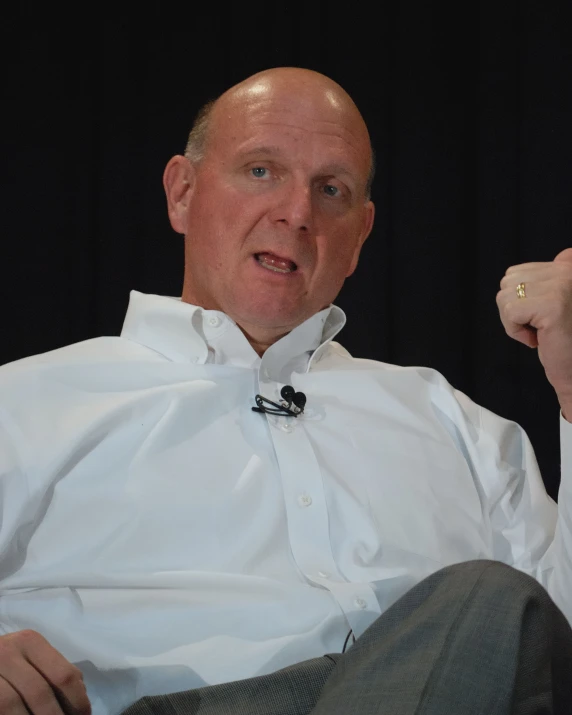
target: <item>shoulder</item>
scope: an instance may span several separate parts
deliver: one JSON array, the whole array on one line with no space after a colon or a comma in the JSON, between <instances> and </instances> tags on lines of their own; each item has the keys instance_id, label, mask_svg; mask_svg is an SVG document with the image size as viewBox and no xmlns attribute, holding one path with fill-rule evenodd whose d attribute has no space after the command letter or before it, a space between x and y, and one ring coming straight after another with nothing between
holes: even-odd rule
<instances>
[{"instance_id":1,"label":"shoulder","mask_svg":"<svg viewBox=\"0 0 572 715\"><path fill-rule=\"evenodd\" d=\"M476 426L481 424L483 408L464 393L453 386L443 374L434 368L423 366L404 366L371 359L353 357L341 344L332 341L315 362L311 366L311 373L330 372L343 373L357 382L366 381L373 386L377 385L384 391L389 391L404 400L418 405L422 402L431 403L435 412L449 414L457 422L468 422Z\"/></svg>"},{"instance_id":2,"label":"shoulder","mask_svg":"<svg viewBox=\"0 0 572 715\"><path fill-rule=\"evenodd\" d=\"M12 402L49 393L75 377L78 382L88 382L90 377L113 366L120 366L120 369L130 369L130 365L135 362L163 359L151 350L127 339L116 336L105 336L90 339L20 359L0 366L0 403L4 406Z\"/></svg>"},{"instance_id":3,"label":"shoulder","mask_svg":"<svg viewBox=\"0 0 572 715\"><path fill-rule=\"evenodd\" d=\"M496 455L500 463L504 458L501 453L521 454L529 440L521 425L488 409L451 384L443 374L434 368L423 366L402 366L369 359L354 358L343 346L332 342L313 369L318 373L323 370L336 375L337 380L344 380L344 375L349 376L351 383L373 391L380 390L377 399L386 399L390 396L400 403L409 406L412 411L425 415L440 422L457 443L471 443Z\"/></svg>"},{"instance_id":4,"label":"shoulder","mask_svg":"<svg viewBox=\"0 0 572 715\"><path fill-rule=\"evenodd\" d=\"M311 365L311 372L326 371L350 371L358 373L366 372L372 374L384 375L391 374L397 376L402 376L413 380L418 379L422 380L429 385L435 385L452 388L442 373L432 368L424 366L404 366L371 359L354 357L339 343L332 341Z\"/></svg>"},{"instance_id":5,"label":"shoulder","mask_svg":"<svg viewBox=\"0 0 572 715\"><path fill-rule=\"evenodd\" d=\"M0 366L0 382L10 378L17 374L32 373L62 366L101 363L137 359L147 359L154 353L150 349L122 337L116 336L103 336L89 339L68 345L49 351L25 357L15 361Z\"/></svg>"},{"instance_id":6,"label":"shoulder","mask_svg":"<svg viewBox=\"0 0 572 715\"><path fill-rule=\"evenodd\" d=\"M57 348L53 350L25 357L0 366L0 377L12 372L22 370L38 369L42 367L73 363L98 362L112 361L119 358L133 358L138 352L147 357L150 351L146 348L125 338L117 336L104 336L89 339Z\"/></svg>"}]
</instances>

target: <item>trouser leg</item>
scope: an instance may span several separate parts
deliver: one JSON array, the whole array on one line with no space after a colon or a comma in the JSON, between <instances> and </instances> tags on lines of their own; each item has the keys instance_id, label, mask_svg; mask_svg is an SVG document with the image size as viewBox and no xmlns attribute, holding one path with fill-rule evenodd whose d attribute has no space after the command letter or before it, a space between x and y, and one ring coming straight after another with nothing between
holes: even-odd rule
<instances>
[{"instance_id":1,"label":"trouser leg","mask_svg":"<svg viewBox=\"0 0 572 715\"><path fill-rule=\"evenodd\" d=\"M331 655L338 662L322 692L312 715L534 715L572 715L572 628L545 590L537 581L517 570L495 561L477 560L445 568L419 583L382 615L344 656Z\"/></svg>"},{"instance_id":2,"label":"trouser leg","mask_svg":"<svg viewBox=\"0 0 572 715\"><path fill-rule=\"evenodd\" d=\"M325 683L336 665L328 656L324 656L296 664L267 675L161 696L143 697L121 715L306 715L311 712Z\"/></svg>"},{"instance_id":3,"label":"trouser leg","mask_svg":"<svg viewBox=\"0 0 572 715\"><path fill-rule=\"evenodd\" d=\"M167 695L144 698L126 711L125 715L302 715L467 715L570 715L572 711L572 628L546 592L533 578L498 562L477 560L444 568L419 583L376 620L345 654L330 654L264 676Z\"/></svg>"}]
</instances>

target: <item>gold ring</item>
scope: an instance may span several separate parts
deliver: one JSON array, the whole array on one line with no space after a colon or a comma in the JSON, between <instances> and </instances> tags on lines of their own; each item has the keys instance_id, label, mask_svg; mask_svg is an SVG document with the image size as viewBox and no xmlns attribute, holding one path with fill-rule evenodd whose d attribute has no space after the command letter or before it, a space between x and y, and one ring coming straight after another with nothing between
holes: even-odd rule
<instances>
[{"instance_id":1,"label":"gold ring","mask_svg":"<svg viewBox=\"0 0 572 715\"><path fill-rule=\"evenodd\" d=\"M525 285L525 283L519 283L516 288L517 295L519 299L524 298L526 298Z\"/></svg>"}]
</instances>

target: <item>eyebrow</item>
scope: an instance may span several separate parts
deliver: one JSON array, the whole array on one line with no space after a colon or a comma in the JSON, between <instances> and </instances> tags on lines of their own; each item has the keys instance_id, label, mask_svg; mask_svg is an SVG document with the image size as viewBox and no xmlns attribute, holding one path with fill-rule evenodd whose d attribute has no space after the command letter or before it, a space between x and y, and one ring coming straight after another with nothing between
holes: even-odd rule
<instances>
[{"instance_id":1,"label":"eyebrow","mask_svg":"<svg viewBox=\"0 0 572 715\"><path fill-rule=\"evenodd\" d=\"M283 151L278 146L272 145L262 145L247 150L241 153L244 158L261 155L273 157L279 157L283 156ZM355 175L346 165L334 162L323 166L320 173L329 174L344 174L355 180Z\"/></svg>"}]
</instances>

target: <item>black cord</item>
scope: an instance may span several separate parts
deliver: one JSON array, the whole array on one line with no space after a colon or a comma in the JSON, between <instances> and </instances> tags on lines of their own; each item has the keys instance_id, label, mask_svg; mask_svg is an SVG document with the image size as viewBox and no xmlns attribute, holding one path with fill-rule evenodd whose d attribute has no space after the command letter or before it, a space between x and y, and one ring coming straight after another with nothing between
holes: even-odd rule
<instances>
[{"instance_id":1,"label":"black cord","mask_svg":"<svg viewBox=\"0 0 572 715\"><path fill-rule=\"evenodd\" d=\"M346 638L343 648L342 653L344 653L346 649L350 636L351 635L353 639L353 643L355 643L356 640L352 630L350 630Z\"/></svg>"}]
</instances>

